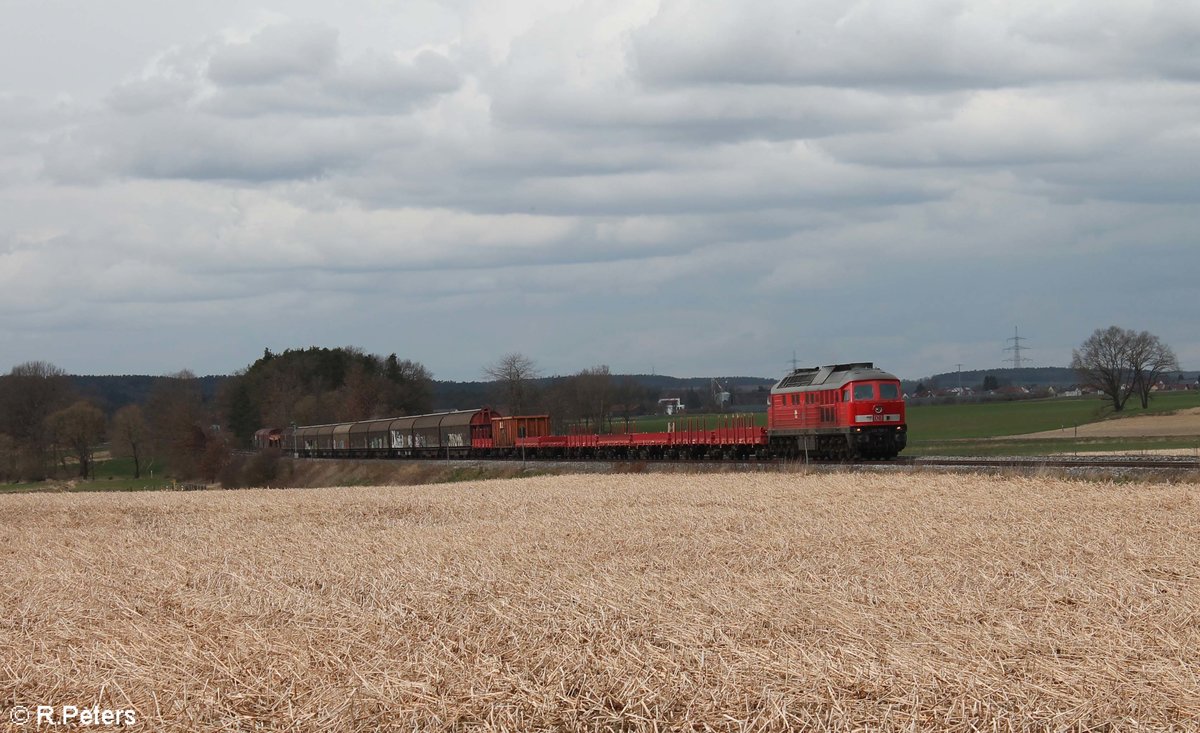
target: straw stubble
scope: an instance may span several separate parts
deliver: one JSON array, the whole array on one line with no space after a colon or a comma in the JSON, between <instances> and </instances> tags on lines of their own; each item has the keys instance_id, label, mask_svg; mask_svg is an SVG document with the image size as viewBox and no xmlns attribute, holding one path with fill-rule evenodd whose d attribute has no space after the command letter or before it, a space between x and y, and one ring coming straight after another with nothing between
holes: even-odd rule
<instances>
[{"instance_id":1,"label":"straw stubble","mask_svg":"<svg viewBox=\"0 0 1200 733\"><path fill-rule=\"evenodd\" d=\"M937 475L846 475L588 475L414 487L139 494L19 495L0 497L4 566L0 621L0 692L8 705L67 704L136 709L147 730L246 729L337 730L475 728L506 730L626 728L970 730L1190 727L1200 714L1200 503L1189 485L1119 485L1056 480Z\"/></svg>"}]
</instances>

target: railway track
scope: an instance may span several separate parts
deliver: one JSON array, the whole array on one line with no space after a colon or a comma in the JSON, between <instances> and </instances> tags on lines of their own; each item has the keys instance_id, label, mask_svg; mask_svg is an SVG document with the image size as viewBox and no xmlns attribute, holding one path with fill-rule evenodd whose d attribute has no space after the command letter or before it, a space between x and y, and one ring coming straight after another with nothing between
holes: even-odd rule
<instances>
[{"instance_id":1,"label":"railway track","mask_svg":"<svg viewBox=\"0 0 1200 733\"><path fill-rule=\"evenodd\" d=\"M998 458L964 457L909 457L897 460L912 466L1002 469L1037 468L1084 468L1162 470L1200 470L1200 459L1189 456L1135 456L1114 455L1081 457L1061 456L1029 456Z\"/></svg>"},{"instance_id":2,"label":"railway track","mask_svg":"<svg viewBox=\"0 0 1200 733\"><path fill-rule=\"evenodd\" d=\"M911 456L885 460L855 461L806 461L791 459L741 460L597 459L576 460L554 459L522 459L518 457L506 459L412 459L404 463L479 467L520 463L525 466L592 471L606 471L669 470L673 468L702 471L752 471L802 469L887 471L892 470L942 469L958 471L1034 471L1043 469L1135 472L1166 471L1200 472L1200 458L1189 456L1154 456L1096 455L1083 457L1066 456L963 457ZM376 463L378 459L307 458L299 460L322 461L361 460Z\"/></svg>"},{"instance_id":3,"label":"railway track","mask_svg":"<svg viewBox=\"0 0 1200 733\"><path fill-rule=\"evenodd\" d=\"M937 469L996 471L1004 470L1082 469L1160 471L1200 471L1200 459L1186 456L1124 456L1115 455L1080 457L1056 456L1027 456L996 458L988 457L900 457L889 460L851 461L815 461L808 463L801 461L785 461L781 459L736 462L740 465L780 467L787 466L810 466L816 468L846 468L854 470ZM707 461L681 462L668 462L717 467L735 462Z\"/></svg>"}]
</instances>

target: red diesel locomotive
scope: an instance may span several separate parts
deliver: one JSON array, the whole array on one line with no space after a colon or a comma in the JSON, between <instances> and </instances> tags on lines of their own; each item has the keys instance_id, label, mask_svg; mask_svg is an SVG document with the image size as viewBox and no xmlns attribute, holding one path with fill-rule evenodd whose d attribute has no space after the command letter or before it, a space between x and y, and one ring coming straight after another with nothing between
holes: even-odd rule
<instances>
[{"instance_id":1,"label":"red diesel locomotive","mask_svg":"<svg viewBox=\"0 0 1200 733\"><path fill-rule=\"evenodd\" d=\"M899 381L896 377L865 362L797 369L778 382L771 391L767 431L770 450L777 455L796 456L803 453L822 459L857 458L893 458L906 446L907 430L905 407Z\"/></svg>"},{"instance_id":2,"label":"red diesel locomotive","mask_svg":"<svg viewBox=\"0 0 1200 733\"><path fill-rule=\"evenodd\" d=\"M261 430L254 437L256 448L276 447L300 457L343 458L504 458L522 455L528 458L597 459L765 459L773 456L824 460L895 457L906 445L905 407L898 378L865 362L794 370L771 388L766 427L756 425L753 416L676 417L660 432L643 432L551 434L549 415L503 416L489 408L323 425Z\"/></svg>"}]
</instances>

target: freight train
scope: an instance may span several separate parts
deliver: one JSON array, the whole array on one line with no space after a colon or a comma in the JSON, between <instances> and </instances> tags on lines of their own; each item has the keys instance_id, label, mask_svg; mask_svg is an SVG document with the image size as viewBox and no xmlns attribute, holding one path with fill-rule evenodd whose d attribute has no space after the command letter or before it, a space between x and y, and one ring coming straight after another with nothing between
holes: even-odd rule
<instances>
[{"instance_id":1,"label":"freight train","mask_svg":"<svg viewBox=\"0 0 1200 733\"><path fill-rule=\"evenodd\" d=\"M327 458L508 458L520 456L532 459L765 459L774 457L834 460L893 458L907 445L906 407L897 377L864 362L795 369L774 385L770 392L766 427L756 425L753 416L679 417L668 421L665 431L600 433L593 430L553 434L549 415L505 416L490 408L287 428L263 428L254 435L257 448L275 447L298 457Z\"/></svg>"}]
</instances>

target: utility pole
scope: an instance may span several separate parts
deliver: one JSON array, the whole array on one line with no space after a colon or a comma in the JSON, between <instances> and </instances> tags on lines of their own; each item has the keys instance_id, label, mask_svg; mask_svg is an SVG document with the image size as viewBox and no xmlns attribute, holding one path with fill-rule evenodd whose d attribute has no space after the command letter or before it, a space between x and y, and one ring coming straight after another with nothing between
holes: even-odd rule
<instances>
[{"instance_id":1,"label":"utility pole","mask_svg":"<svg viewBox=\"0 0 1200 733\"><path fill-rule=\"evenodd\" d=\"M963 394L962 387L962 363L956 364L957 370L957 386L958 390L957 395L961 400Z\"/></svg>"},{"instance_id":2,"label":"utility pole","mask_svg":"<svg viewBox=\"0 0 1200 733\"><path fill-rule=\"evenodd\" d=\"M1027 349L1027 347L1022 346L1022 342L1028 340L1019 336L1018 328L1014 326L1014 337L1006 339L1006 343L1011 342L1013 345L1003 350L1014 352L1011 358L1004 360L1007 363L1012 363L1014 369L1018 369L1022 368L1022 360L1021 351Z\"/></svg>"},{"instance_id":3,"label":"utility pole","mask_svg":"<svg viewBox=\"0 0 1200 733\"><path fill-rule=\"evenodd\" d=\"M798 362L797 355L795 350L793 350L793 356L791 360L792 369L793 373L798 367Z\"/></svg>"}]
</instances>

